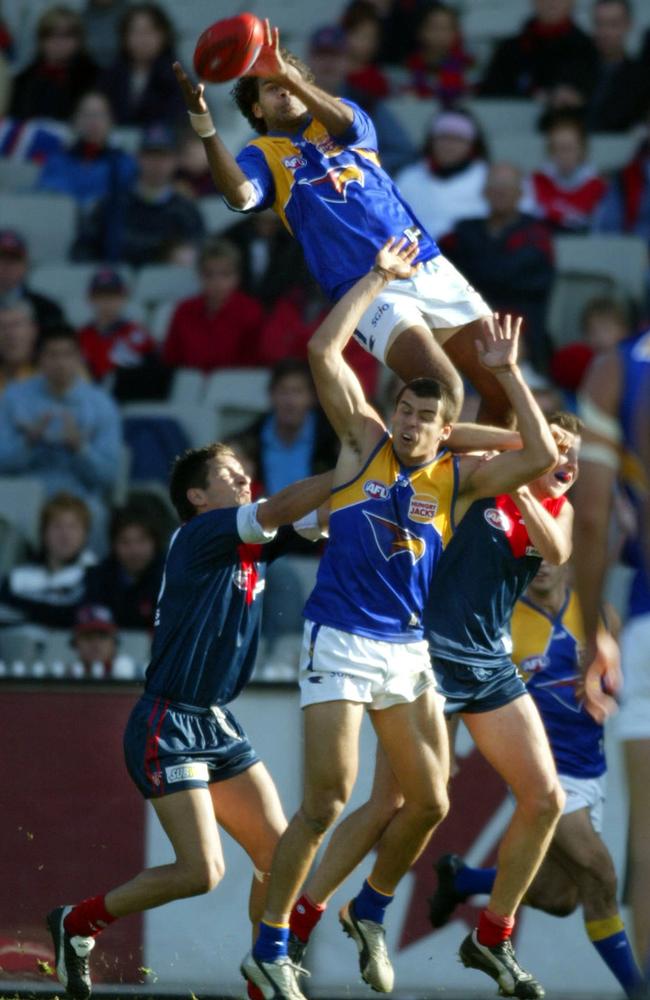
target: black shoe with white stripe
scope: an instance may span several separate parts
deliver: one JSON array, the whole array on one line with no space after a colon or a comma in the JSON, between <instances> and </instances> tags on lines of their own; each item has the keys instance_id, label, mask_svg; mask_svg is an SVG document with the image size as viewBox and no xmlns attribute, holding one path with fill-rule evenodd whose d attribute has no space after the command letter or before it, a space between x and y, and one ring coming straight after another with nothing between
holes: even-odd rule
<instances>
[{"instance_id":1,"label":"black shoe with white stripe","mask_svg":"<svg viewBox=\"0 0 650 1000\"><path fill-rule=\"evenodd\" d=\"M94 937L70 936L64 928L64 920L73 907L69 906L60 906L49 913L46 920L54 945L56 972L58 978L71 1000L89 1000L92 992L92 982L90 976L88 957L95 945Z\"/></svg>"},{"instance_id":2,"label":"black shoe with white stripe","mask_svg":"<svg viewBox=\"0 0 650 1000\"><path fill-rule=\"evenodd\" d=\"M435 865L438 881L437 889L428 900L430 922L434 928L440 928L447 923L459 903L464 902L467 898L465 894L458 892L455 887L455 877L458 871L466 866L459 855L451 853L440 857Z\"/></svg>"},{"instance_id":3,"label":"black shoe with white stripe","mask_svg":"<svg viewBox=\"0 0 650 1000\"><path fill-rule=\"evenodd\" d=\"M532 975L521 968L517 962L512 942L508 939L491 948L478 942L476 929L461 943L459 953L460 959L465 966L485 972L497 982L502 996L519 998L519 1000L540 1000L546 995L543 987L534 979Z\"/></svg>"}]
</instances>

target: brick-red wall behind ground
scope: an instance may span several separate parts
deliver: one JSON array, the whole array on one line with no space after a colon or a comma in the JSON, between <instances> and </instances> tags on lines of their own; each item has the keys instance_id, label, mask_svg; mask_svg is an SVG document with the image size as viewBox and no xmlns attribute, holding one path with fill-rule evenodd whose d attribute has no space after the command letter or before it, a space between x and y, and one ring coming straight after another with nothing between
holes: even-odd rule
<instances>
[{"instance_id":1,"label":"brick-red wall behind ground","mask_svg":"<svg viewBox=\"0 0 650 1000\"><path fill-rule=\"evenodd\" d=\"M36 978L44 984L48 981L38 969L38 958L52 959L51 940L43 922L46 914L53 907L107 891L141 871L145 860L145 805L128 776L123 760L122 733L138 692L65 687L0 691L0 957L0 979ZM92 960L93 979L98 982L142 982L142 917L130 916L113 924L100 938Z\"/></svg>"}]
</instances>

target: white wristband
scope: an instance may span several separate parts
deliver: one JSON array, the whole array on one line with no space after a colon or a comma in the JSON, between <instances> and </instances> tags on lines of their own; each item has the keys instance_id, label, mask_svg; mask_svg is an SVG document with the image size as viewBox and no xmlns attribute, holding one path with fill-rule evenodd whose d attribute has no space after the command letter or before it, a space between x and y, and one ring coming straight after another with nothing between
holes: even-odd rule
<instances>
[{"instance_id":1,"label":"white wristband","mask_svg":"<svg viewBox=\"0 0 650 1000\"><path fill-rule=\"evenodd\" d=\"M202 139L210 137L216 134L216 130L212 119L210 111L199 113L195 113L188 111L191 127Z\"/></svg>"}]
</instances>

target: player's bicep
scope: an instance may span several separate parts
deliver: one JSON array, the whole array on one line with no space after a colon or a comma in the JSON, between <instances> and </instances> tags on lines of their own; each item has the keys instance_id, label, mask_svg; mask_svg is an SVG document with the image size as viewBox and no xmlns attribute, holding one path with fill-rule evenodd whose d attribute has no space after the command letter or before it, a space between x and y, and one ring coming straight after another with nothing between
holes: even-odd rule
<instances>
[{"instance_id":1,"label":"player's bicep","mask_svg":"<svg viewBox=\"0 0 650 1000\"><path fill-rule=\"evenodd\" d=\"M530 467L524 452L520 451L498 453L485 460L478 460L474 458L463 459L460 464L459 473L459 495L473 500L509 492L525 484L530 478Z\"/></svg>"},{"instance_id":2,"label":"player's bicep","mask_svg":"<svg viewBox=\"0 0 650 1000\"><path fill-rule=\"evenodd\" d=\"M340 440L350 435L362 433L367 419L376 417L375 412L367 401L359 379L340 353L334 351L330 354L310 354L310 365L320 404Z\"/></svg>"},{"instance_id":3,"label":"player's bicep","mask_svg":"<svg viewBox=\"0 0 650 1000\"><path fill-rule=\"evenodd\" d=\"M247 178L250 189L249 198L246 204L240 208L231 205L225 200L229 207L241 212L260 211L272 207L275 199L275 184L272 173L262 153L254 147L245 147L237 157L237 163Z\"/></svg>"}]
</instances>

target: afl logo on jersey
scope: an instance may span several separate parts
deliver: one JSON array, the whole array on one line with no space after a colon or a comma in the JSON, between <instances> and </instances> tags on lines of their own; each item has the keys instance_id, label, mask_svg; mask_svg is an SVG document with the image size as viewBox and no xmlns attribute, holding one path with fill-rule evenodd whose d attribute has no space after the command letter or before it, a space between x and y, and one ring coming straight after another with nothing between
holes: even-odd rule
<instances>
[{"instance_id":1,"label":"afl logo on jersey","mask_svg":"<svg viewBox=\"0 0 650 1000\"><path fill-rule=\"evenodd\" d=\"M367 480L363 486L363 490L367 497L371 499L387 499L389 495L389 487L385 484L376 480Z\"/></svg>"},{"instance_id":2,"label":"afl logo on jersey","mask_svg":"<svg viewBox=\"0 0 650 1000\"><path fill-rule=\"evenodd\" d=\"M490 526L500 531L507 533L511 532L513 527L511 519L502 511L497 508L489 508L484 511L484 518Z\"/></svg>"},{"instance_id":3,"label":"afl logo on jersey","mask_svg":"<svg viewBox=\"0 0 650 1000\"><path fill-rule=\"evenodd\" d=\"M522 672L526 681L533 675L545 670L549 662L547 656L543 655L533 655L523 660L519 666L520 671Z\"/></svg>"},{"instance_id":4,"label":"afl logo on jersey","mask_svg":"<svg viewBox=\"0 0 650 1000\"><path fill-rule=\"evenodd\" d=\"M282 160L283 166L287 169L293 172L305 166L307 162L305 158L298 154L294 154L294 155L287 157Z\"/></svg>"},{"instance_id":5,"label":"afl logo on jersey","mask_svg":"<svg viewBox=\"0 0 650 1000\"><path fill-rule=\"evenodd\" d=\"M428 523L434 520L437 513L439 504L438 499L430 495L424 494L415 494L410 501L408 512L409 519L421 523Z\"/></svg>"}]
</instances>

